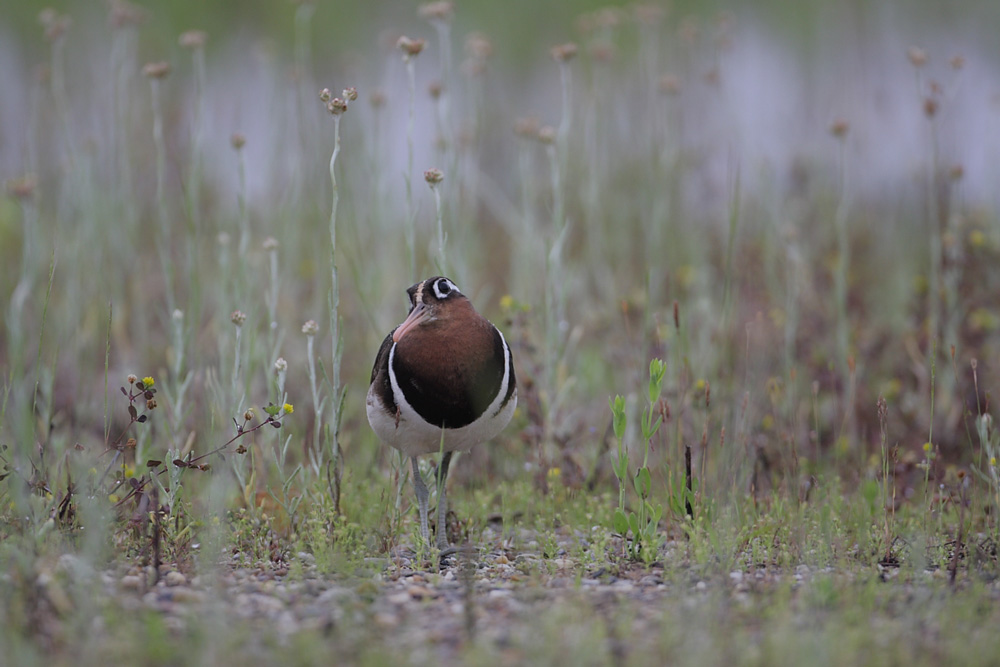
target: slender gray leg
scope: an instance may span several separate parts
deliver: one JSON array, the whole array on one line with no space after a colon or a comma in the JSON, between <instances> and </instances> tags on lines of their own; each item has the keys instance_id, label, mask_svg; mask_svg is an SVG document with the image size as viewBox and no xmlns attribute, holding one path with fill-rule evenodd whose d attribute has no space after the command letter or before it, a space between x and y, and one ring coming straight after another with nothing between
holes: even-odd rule
<instances>
[{"instance_id":1,"label":"slender gray leg","mask_svg":"<svg viewBox=\"0 0 1000 667\"><path fill-rule=\"evenodd\" d=\"M420 518L420 527L421 537L425 545L429 545L429 528L428 524L429 506L429 493L419 469L417 457L411 457L413 481L418 503Z\"/></svg>"},{"instance_id":2,"label":"slender gray leg","mask_svg":"<svg viewBox=\"0 0 1000 667\"><path fill-rule=\"evenodd\" d=\"M438 494L437 515L437 545L442 557L454 553L455 550L450 548L447 537L447 514L446 481L453 452L445 452L442 456L437 477Z\"/></svg>"}]
</instances>

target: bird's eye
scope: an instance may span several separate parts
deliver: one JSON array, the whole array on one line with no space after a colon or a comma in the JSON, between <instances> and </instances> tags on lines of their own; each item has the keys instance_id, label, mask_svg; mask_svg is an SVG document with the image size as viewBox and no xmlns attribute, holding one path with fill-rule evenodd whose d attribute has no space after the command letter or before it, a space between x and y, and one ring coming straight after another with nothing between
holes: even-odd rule
<instances>
[{"instance_id":1,"label":"bird's eye","mask_svg":"<svg viewBox=\"0 0 1000 667\"><path fill-rule=\"evenodd\" d=\"M435 295L438 299L445 299L453 292L458 292L457 287L452 282L445 278L441 278L433 284Z\"/></svg>"}]
</instances>

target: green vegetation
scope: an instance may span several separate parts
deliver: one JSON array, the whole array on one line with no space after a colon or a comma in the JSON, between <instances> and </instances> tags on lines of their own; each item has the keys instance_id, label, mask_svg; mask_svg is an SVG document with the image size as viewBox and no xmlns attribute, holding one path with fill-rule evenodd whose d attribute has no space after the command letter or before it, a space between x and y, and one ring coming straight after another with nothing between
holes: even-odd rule
<instances>
[{"instance_id":1,"label":"green vegetation","mask_svg":"<svg viewBox=\"0 0 1000 667\"><path fill-rule=\"evenodd\" d=\"M554 2L544 16L566 22L558 40L518 2L501 18L495 5L432 3L395 16L408 36L381 42L369 2L343 9L359 22L336 22L328 5L251 3L241 21L276 22L274 43L247 44L206 13L208 33L175 26L198 12L182 3L144 9L115 0L105 16L45 10L30 52L45 61L11 93L25 136L3 148L21 155L0 202L0 645L9 664L141 664L408 663L730 664L993 663L999 651L1000 432L992 416L1000 353L1000 216L962 190L970 173L948 160L960 139L947 114L966 63L913 49L898 58L914 81L910 102L921 129L920 162L904 185L872 186L848 118L804 122L821 151L762 166L739 154L717 112L733 102L726 84L742 26L732 15L700 16L649 5L605 9ZM371 365L382 337L405 316L405 287L444 270L503 331L515 355L520 407L502 436L453 462L447 535L461 550L441 567L417 543L406 461L376 441L364 413ZM534 23L517 42L501 42L520 22Z\"/></svg>"}]
</instances>

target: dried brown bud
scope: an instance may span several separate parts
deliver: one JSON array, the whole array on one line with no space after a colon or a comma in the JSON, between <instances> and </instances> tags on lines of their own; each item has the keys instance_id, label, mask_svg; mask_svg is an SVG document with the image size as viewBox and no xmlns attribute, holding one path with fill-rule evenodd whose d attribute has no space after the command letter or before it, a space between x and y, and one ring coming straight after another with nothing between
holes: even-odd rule
<instances>
[{"instance_id":1,"label":"dried brown bud","mask_svg":"<svg viewBox=\"0 0 1000 667\"><path fill-rule=\"evenodd\" d=\"M430 168L424 172L424 178L427 183L432 186L439 184L444 180L443 172L437 168Z\"/></svg>"},{"instance_id":2,"label":"dried brown bud","mask_svg":"<svg viewBox=\"0 0 1000 667\"><path fill-rule=\"evenodd\" d=\"M157 403L155 398L151 398L146 401L146 407L148 410L152 410L156 408L157 407Z\"/></svg>"},{"instance_id":3,"label":"dried brown bud","mask_svg":"<svg viewBox=\"0 0 1000 667\"><path fill-rule=\"evenodd\" d=\"M184 48L195 49L202 48L205 44L207 40L207 34L201 30L190 30L181 34L179 38L179 45Z\"/></svg>"},{"instance_id":4,"label":"dried brown bud","mask_svg":"<svg viewBox=\"0 0 1000 667\"><path fill-rule=\"evenodd\" d=\"M235 449L235 453L240 454L244 454L247 452L247 448L242 444L241 444Z\"/></svg>"},{"instance_id":5,"label":"dried brown bud","mask_svg":"<svg viewBox=\"0 0 1000 667\"><path fill-rule=\"evenodd\" d=\"M553 59L557 62L563 63L572 60L577 54L578 49L575 43L570 42L564 44L558 45L551 48L550 52Z\"/></svg>"},{"instance_id":6,"label":"dried brown bud","mask_svg":"<svg viewBox=\"0 0 1000 667\"><path fill-rule=\"evenodd\" d=\"M133 449L135 448L137 444L137 440L134 438L128 438L126 442L126 448Z\"/></svg>"},{"instance_id":7,"label":"dried brown bud","mask_svg":"<svg viewBox=\"0 0 1000 667\"><path fill-rule=\"evenodd\" d=\"M138 380L137 376L133 374L129 374L127 377L127 380L130 385L133 385Z\"/></svg>"},{"instance_id":8,"label":"dried brown bud","mask_svg":"<svg viewBox=\"0 0 1000 667\"><path fill-rule=\"evenodd\" d=\"M399 38L396 45L404 54L404 59L408 59L419 55L424 48L425 44L425 40L421 39L412 39L404 35Z\"/></svg>"},{"instance_id":9,"label":"dried brown bud","mask_svg":"<svg viewBox=\"0 0 1000 667\"><path fill-rule=\"evenodd\" d=\"M231 313L231 322L237 326L237 327L241 327L246 322L247 316L245 313L239 310L236 310Z\"/></svg>"},{"instance_id":10,"label":"dried brown bud","mask_svg":"<svg viewBox=\"0 0 1000 667\"><path fill-rule=\"evenodd\" d=\"M255 411L253 407L246 409L243 415L244 421L248 422L254 419L255 415Z\"/></svg>"},{"instance_id":11,"label":"dried brown bud","mask_svg":"<svg viewBox=\"0 0 1000 667\"><path fill-rule=\"evenodd\" d=\"M231 144L234 149L239 150L245 146L246 140L245 136L238 132L232 134L231 139Z\"/></svg>"},{"instance_id":12,"label":"dried brown bud","mask_svg":"<svg viewBox=\"0 0 1000 667\"><path fill-rule=\"evenodd\" d=\"M929 118L933 118L936 114L938 110L939 105L936 99L932 97L927 97L924 101L923 105L923 109L925 116Z\"/></svg>"},{"instance_id":13,"label":"dried brown bud","mask_svg":"<svg viewBox=\"0 0 1000 667\"><path fill-rule=\"evenodd\" d=\"M163 79L167 77L171 70L170 64L166 62L155 62L153 63L149 63L144 66L142 72L147 78L154 79Z\"/></svg>"}]
</instances>

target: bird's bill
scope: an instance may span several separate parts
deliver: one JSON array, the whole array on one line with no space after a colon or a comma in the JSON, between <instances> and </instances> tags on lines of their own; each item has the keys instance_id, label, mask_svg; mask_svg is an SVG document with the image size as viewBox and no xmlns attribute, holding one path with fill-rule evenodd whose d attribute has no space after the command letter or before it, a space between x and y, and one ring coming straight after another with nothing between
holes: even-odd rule
<instances>
[{"instance_id":1,"label":"bird's bill","mask_svg":"<svg viewBox=\"0 0 1000 667\"><path fill-rule=\"evenodd\" d=\"M404 322L397 327L393 334L393 341L398 342L411 330L427 321L431 318L431 313L427 306L421 303L413 308Z\"/></svg>"}]
</instances>

